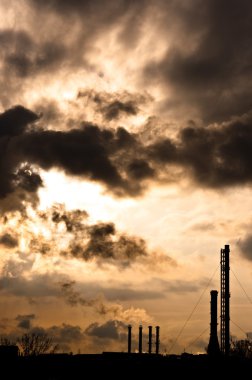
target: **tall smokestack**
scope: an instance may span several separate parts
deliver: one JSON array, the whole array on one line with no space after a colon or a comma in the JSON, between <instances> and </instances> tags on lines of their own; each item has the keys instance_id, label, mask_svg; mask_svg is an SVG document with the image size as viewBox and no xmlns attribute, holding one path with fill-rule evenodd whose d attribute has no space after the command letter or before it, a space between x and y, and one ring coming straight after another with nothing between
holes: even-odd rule
<instances>
[{"instance_id":1,"label":"tall smokestack","mask_svg":"<svg viewBox=\"0 0 252 380\"><path fill-rule=\"evenodd\" d=\"M230 263L229 256L230 252L229 245L225 245L225 249L221 249L221 330L220 328L221 336L221 352L227 356L229 355L230 347L230 291L229 270L230 272L229 261Z\"/></svg>"},{"instance_id":2,"label":"tall smokestack","mask_svg":"<svg viewBox=\"0 0 252 380\"><path fill-rule=\"evenodd\" d=\"M148 351L150 355L152 352L152 326L148 326L149 332L149 339L148 343L149 349Z\"/></svg>"},{"instance_id":3,"label":"tall smokestack","mask_svg":"<svg viewBox=\"0 0 252 380\"><path fill-rule=\"evenodd\" d=\"M220 350L217 333L217 304L218 292L217 290L213 290L210 292L211 296L210 311L211 315L210 332L210 336L209 343L207 351L209 355L213 356L217 356L220 354Z\"/></svg>"},{"instance_id":4,"label":"tall smokestack","mask_svg":"<svg viewBox=\"0 0 252 380\"><path fill-rule=\"evenodd\" d=\"M130 325L128 325L128 353L131 353L131 342L132 330L132 326Z\"/></svg>"},{"instance_id":5,"label":"tall smokestack","mask_svg":"<svg viewBox=\"0 0 252 380\"><path fill-rule=\"evenodd\" d=\"M159 346L160 342L159 338L160 334L160 327L158 326L156 326L156 354L159 354Z\"/></svg>"},{"instance_id":6,"label":"tall smokestack","mask_svg":"<svg viewBox=\"0 0 252 380\"><path fill-rule=\"evenodd\" d=\"M143 328L141 324L139 327L139 352L141 355L142 351L142 332Z\"/></svg>"}]
</instances>

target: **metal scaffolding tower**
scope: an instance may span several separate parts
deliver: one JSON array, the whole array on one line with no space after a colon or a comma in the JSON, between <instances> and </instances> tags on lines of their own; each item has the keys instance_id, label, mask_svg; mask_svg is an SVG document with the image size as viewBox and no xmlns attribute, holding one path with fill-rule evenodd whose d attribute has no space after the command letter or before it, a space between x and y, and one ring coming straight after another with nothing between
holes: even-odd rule
<instances>
[{"instance_id":1,"label":"metal scaffolding tower","mask_svg":"<svg viewBox=\"0 0 252 380\"><path fill-rule=\"evenodd\" d=\"M221 315L220 317L221 321L220 328L221 352L227 356L229 355L230 347L230 288L229 273L230 269L229 262L229 256L230 252L229 245L225 245L225 249L221 249L221 262L220 260L221 268L221 301L220 299L221 305Z\"/></svg>"}]
</instances>

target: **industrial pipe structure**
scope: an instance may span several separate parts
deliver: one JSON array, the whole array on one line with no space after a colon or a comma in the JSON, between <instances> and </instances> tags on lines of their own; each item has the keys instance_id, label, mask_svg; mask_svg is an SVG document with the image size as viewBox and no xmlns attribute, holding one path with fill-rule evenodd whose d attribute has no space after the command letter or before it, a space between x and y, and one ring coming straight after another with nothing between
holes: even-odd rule
<instances>
[{"instance_id":1,"label":"industrial pipe structure","mask_svg":"<svg viewBox=\"0 0 252 380\"><path fill-rule=\"evenodd\" d=\"M143 328L141 324L139 327L139 353L142 354L142 332Z\"/></svg>"},{"instance_id":2,"label":"industrial pipe structure","mask_svg":"<svg viewBox=\"0 0 252 380\"><path fill-rule=\"evenodd\" d=\"M156 326L156 354L159 354L159 349L160 341L159 336L160 338L160 327L158 326Z\"/></svg>"},{"instance_id":3,"label":"industrial pipe structure","mask_svg":"<svg viewBox=\"0 0 252 380\"><path fill-rule=\"evenodd\" d=\"M131 344L132 330L132 326L130 325L128 325L128 353L131 353Z\"/></svg>"},{"instance_id":4,"label":"industrial pipe structure","mask_svg":"<svg viewBox=\"0 0 252 380\"><path fill-rule=\"evenodd\" d=\"M218 291L216 290L211 290L210 295L211 295L210 310L211 317L210 328L210 336L209 343L207 351L209 355L214 356L218 356L220 353L220 349L218 340L217 329L217 318L218 320L217 313L217 305Z\"/></svg>"},{"instance_id":5,"label":"industrial pipe structure","mask_svg":"<svg viewBox=\"0 0 252 380\"><path fill-rule=\"evenodd\" d=\"M152 352L152 326L148 326L149 332L149 339L148 343L149 349L148 351L150 355Z\"/></svg>"}]
</instances>

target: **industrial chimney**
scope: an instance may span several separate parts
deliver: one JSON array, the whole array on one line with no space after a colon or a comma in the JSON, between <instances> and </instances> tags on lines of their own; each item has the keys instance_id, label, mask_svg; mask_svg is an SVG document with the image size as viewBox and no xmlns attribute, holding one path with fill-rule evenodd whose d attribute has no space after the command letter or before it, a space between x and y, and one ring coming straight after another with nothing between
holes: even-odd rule
<instances>
[{"instance_id":1,"label":"industrial chimney","mask_svg":"<svg viewBox=\"0 0 252 380\"><path fill-rule=\"evenodd\" d=\"M142 354L142 332L143 328L141 324L139 327L139 353Z\"/></svg>"},{"instance_id":2,"label":"industrial chimney","mask_svg":"<svg viewBox=\"0 0 252 380\"><path fill-rule=\"evenodd\" d=\"M160 334L160 327L158 326L156 326L156 354L159 354L159 346L160 342L159 338Z\"/></svg>"},{"instance_id":3,"label":"industrial chimney","mask_svg":"<svg viewBox=\"0 0 252 380\"><path fill-rule=\"evenodd\" d=\"M221 324L220 328L221 342L221 352L228 357L230 349L230 284L229 275L230 269L229 265L230 261L229 256L230 252L229 245L225 245L225 249L221 249L221 289Z\"/></svg>"},{"instance_id":4,"label":"industrial chimney","mask_svg":"<svg viewBox=\"0 0 252 380\"><path fill-rule=\"evenodd\" d=\"M150 355L152 352L152 326L148 326L149 332L149 339L148 343L149 349L148 351Z\"/></svg>"},{"instance_id":5,"label":"industrial chimney","mask_svg":"<svg viewBox=\"0 0 252 380\"><path fill-rule=\"evenodd\" d=\"M132 330L132 326L130 325L128 325L128 353L131 353L131 340Z\"/></svg>"},{"instance_id":6,"label":"industrial chimney","mask_svg":"<svg viewBox=\"0 0 252 380\"><path fill-rule=\"evenodd\" d=\"M211 315L210 332L210 336L209 343L207 351L209 355L213 356L217 356L220 354L220 350L217 333L217 304L218 292L217 290L213 290L210 292L211 296L210 311Z\"/></svg>"}]
</instances>

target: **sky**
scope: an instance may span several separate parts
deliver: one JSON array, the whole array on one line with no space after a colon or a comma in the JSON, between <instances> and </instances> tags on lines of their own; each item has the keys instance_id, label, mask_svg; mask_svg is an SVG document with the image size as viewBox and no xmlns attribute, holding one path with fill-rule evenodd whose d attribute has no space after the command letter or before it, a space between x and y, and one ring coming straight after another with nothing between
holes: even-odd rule
<instances>
[{"instance_id":1,"label":"sky","mask_svg":"<svg viewBox=\"0 0 252 380\"><path fill-rule=\"evenodd\" d=\"M252 330L251 319L252 234L251 197L252 171L252 2L247 0L136 0L0 0L0 216L0 336L13 340L27 332L43 332L52 336L62 352L127 351L127 325L133 325L133 350L137 349L138 324L143 324L144 350L147 350L147 325L160 326L161 353L203 352L209 340L209 290L219 288L219 254L226 243L231 245L231 335L241 340ZM183 331L181 329L200 297L201 301ZM236 277L247 293L247 299Z\"/></svg>"}]
</instances>

